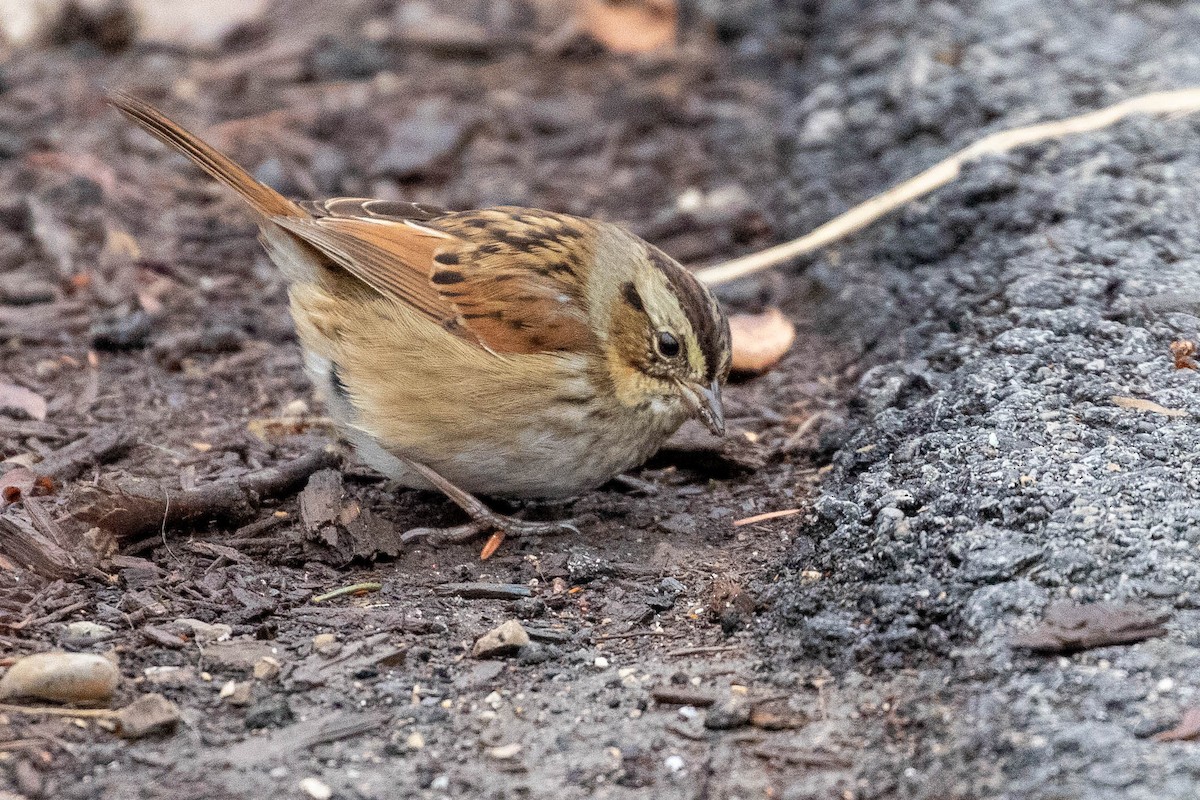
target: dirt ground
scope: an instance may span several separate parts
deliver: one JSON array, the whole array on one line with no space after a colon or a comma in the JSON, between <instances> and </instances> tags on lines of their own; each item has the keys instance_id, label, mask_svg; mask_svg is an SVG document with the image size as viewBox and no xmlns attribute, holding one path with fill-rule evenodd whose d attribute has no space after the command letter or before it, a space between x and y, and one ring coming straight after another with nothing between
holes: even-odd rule
<instances>
[{"instance_id":1,"label":"dirt ground","mask_svg":"<svg viewBox=\"0 0 1200 800\"><path fill-rule=\"evenodd\" d=\"M394 489L332 443L302 371L280 278L261 253L242 207L103 104L103 87L125 89L161 105L288 195L401 198L456 208L513 202L618 220L692 266L714 262L796 236L995 129L1092 110L1138 93L1200 83L1200 3L1141 0L682 2L679 47L646 55L614 55L580 32L556 2L271 2L268 14L187 39L133 34L125 16L70 13L49 31L51 42L13 49L0 64L0 380L30 391L0 398L5 484L49 473L0 514L0 666L51 649L115 656L122 678L111 708L159 694L162 725L0 708L0 798L354 798L929 798L1194 798L1200 772L1194 743L1155 740L1199 707L1196 372L1174 367L1168 344L1198 337L1200 122L1148 119L973 165L957 184L792 268L720 288L731 311L782 306L801 334L778 369L727 389L728 441L687 429L633 478L566 503L522 508L530 517L578 516L583 535L508 542L485 563L477 546L400 547L401 531L460 520L442 497ZM1134 635L1114 640L1112 615L1100 649L1042 655L1013 644L1060 600L1115 604ZM519 619L532 641L497 659L471 655L479 636ZM793 515L736 527L751 515L792 510ZM360 582L379 589L314 600Z\"/></svg>"},{"instance_id":2,"label":"dirt ground","mask_svg":"<svg viewBox=\"0 0 1200 800\"><path fill-rule=\"evenodd\" d=\"M31 570L13 550L0 564L0 647L5 658L51 649L114 654L123 677L114 708L155 692L173 703L181 718L173 730L123 739L104 721L0 712L0 785L9 797L249 797L286 796L401 797L623 796L688 797L776 794L804 770L847 776L853 742L795 746L795 730L823 715L820 676L767 670L752 629L795 529L795 517L736 528L732 522L763 512L807 508L859 353L803 324L801 340L778 371L728 390L732 446L689 430L626 485L529 513L584 518L582 538L509 542L488 562L479 562L478 546L398 547L399 531L457 521L456 510L439 497L394 489L349 458L341 472L304 473L208 525L162 525L172 495L304 462L329 442L294 346L282 281L262 255L243 209L104 106L101 87L123 88L164 106L285 192L298 196L367 195L462 207L514 202L619 220L693 264L748 250L780 236L759 197L779 145L774 57L735 52L746 31L716 31L708 18L685 19L683 46L668 54L615 56L521 4L341 4L275 3L273 14L227 32L218 53L121 37L121 19L88 19L56 28L57 45L14 50L0 74L2 282L0 374L48 401L45 420L0 416L3 455L24 464L84 441L50 490L4 513L66 544L71 563ZM507 620L520 618L534 640L512 657L482 661L469 655L478 636ZM139 494L145 516L92 528L87 510L119 486ZM780 282L756 282L729 299L736 309L797 302ZM314 603L314 596L357 582L379 582L379 591ZM771 36L795 59L803 41L773 20ZM440 37L425 15L452 14L457 36ZM278 662L279 676L251 676L265 656Z\"/></svg>"}]
</instances>

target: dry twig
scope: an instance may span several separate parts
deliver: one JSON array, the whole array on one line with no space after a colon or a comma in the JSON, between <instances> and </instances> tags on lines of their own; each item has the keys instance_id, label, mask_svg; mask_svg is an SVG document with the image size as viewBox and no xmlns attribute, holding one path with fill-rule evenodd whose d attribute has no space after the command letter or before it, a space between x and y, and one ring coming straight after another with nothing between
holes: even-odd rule
<instances>
[{"instance_id":1,"label":"dry twig","mask_svg":"<svg viewBox=\"0 0 1200 800\"><path fill-rule=\"evenodd\" d=\"M97 489L99 497L75 515L80 519L108 530L121 537L137 537L160 531L172 526L197 524L218 519L239 520L251 517L262 499L281 495L293 490L319 470L333 467L339 463L339 455L327 449L317 449L289 462L248 473L233 479L218 481L186 491L170 491L153 482L129 480L120 482L113 490Z\"/></svg>"},{"instance_id":2,"label":"dry twig","mask_svg":"<svg viewBox=\"0 0 1200 800\"><path fill-rule=\"evenodd\" d=\"M986 136L947 159L838 216L802 237L725 263L698 270L696 274L699 279L711 285L723 284L764 270L815 251L840 240L864 228L889 213L950 183L959 176L964 165L986 155L1002 154L1024 146L1106 128L1134 114L1161 115L1200 112L1200 87L1141 95L1094 112L1059 120L1005 130Z\"/></svg>"}]
</instances>

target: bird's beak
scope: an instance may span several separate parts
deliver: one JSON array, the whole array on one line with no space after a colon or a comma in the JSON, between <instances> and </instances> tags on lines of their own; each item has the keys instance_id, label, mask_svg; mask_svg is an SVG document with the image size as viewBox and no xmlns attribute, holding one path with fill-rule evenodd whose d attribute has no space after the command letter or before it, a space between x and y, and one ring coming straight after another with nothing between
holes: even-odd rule
<instances>
[{"instance_id":1,"label":"bird's beak","mask_svg":"<svg viewBox=\"0 0 1200 800\"><path fill-rule=\"evenodd\" d=\"M725 424L720 382L716 378L707 386L699 384L680 382L679 386L681 395L691 408L693 412L709 429L716 436L720 437L725 435Z\"/></svg>"}]
</instances>

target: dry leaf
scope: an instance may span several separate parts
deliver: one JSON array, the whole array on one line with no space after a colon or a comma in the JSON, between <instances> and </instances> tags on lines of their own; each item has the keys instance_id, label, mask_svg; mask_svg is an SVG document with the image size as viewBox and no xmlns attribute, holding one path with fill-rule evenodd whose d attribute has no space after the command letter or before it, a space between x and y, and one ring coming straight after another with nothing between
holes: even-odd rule
<instances>
[{"instance_id":1,"label":"dry leaf","mask_svg":"<svg viewBox=\"0 0 1200 800\"><path fill-rule=\"evenodd\" d=\"M53 492L55 488L53 480L45 476L40 476L34 471L24 466L18 466L12 468L0 475L0 508L18 502L24 498L49 494Z\"/></svg>"},{"instance_id":2,"label":"dry leaf","mask_svg":"<svg viewBox=\"0 0 1200 800\"><path fill-rule=\"evenodd\" d=\"M1176 340L1171 343L1169 347L1173 357L1175 369L1187 369L1198 370L1198 365L1194 357L1197 352L1197 346L1195 342L1190 340Z\"/></svg>"},{"instance_id":3,"label":"dry leaf","mask_svg":"<svg viewBox=\"0 0 1200 800\"><path fill-rule=\"evenodd\" d=\"M37 476L32 470L24 467L16 467L0 475L0 508L19 501L24 495L32 493Z\"/></svg>"},{"instance_id":4,"label":"dry leaf","mask_svg":"<svg viewBox=\"0 0 1200 800\"><path fill-rule=\"evenodd\" d=\"M1171 417L1180 417L1189 416L1187 411L1169 408L1145 399L1119 396L1114 396L1110 398L1114 404L1120 407L1130 409L1147 411Z\"/></svg>"},{"instance_id":5,"label":"dry leaf","mask_svg":"<svg viewBox=\"0 0 1200 800\"><path fill-rule=\"evenodd\" d=\"M676 38L678 22L678 0L580 0L580 17L582 29L609 50L622 53L645 53L672 45Z\"/></svg>"},{"instance_id":6,"label":"dry leaf","mask_svg":"<svg viewBox=\"0 0 1200 800\"><path fill-rule=\"evenodd\" d=\"M1186 709L1180 722L1172 729L1158 733L1153 737L1155 741L1163 742L1180 741L1188 741L1200 738L1200 708L1193 707Z\"/></svg>"},{"instance_id":7,"label":"dry leaf","mask_svg":"<svg viewBox=\"0 0 1200 800\"><path fill-rule=\"evenodd\" d=\"M46 417L48 408L46 400L38 394L24 387L13 384L0 383L0 411L13 410L21 411L31 418L37 421L44 421Z\"/></svg>"},{"instance_id":8,"label":"dry leaf","mask_svg":"<svg viewBox=\"0 0 1200 800\"><path fill-rule=\"evenodd\" d=\"M504 540L505 536L504 532L500 531L495 531L489 538L482 549L480 556L480 561L486 561L496 552Z\"/></svg>"},{"instance_id":9,"label":"dry leaf","mask_svg":"<svg viewBox=\"0 0 1200 800\"><path fill-rule=\"evenodd\" d=\"M732 346L732 367L735 372L762 374L766 372L780 361L793 343L796 333L795 326L776 307L759 314L735 314L730 319Z\"/></svg>"}]
</instances>

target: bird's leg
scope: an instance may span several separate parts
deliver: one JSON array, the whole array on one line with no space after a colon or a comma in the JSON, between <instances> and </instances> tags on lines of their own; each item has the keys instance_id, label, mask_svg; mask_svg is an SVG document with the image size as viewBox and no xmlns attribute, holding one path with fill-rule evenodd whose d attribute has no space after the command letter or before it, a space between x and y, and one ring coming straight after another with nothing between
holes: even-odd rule
<instances>
[{"instance_id":1,"label":"bird's leg","mask_svg":"<svg viewBox=\"0 0 1200 800\"><path fill-rule=\"evenodd\" d=\"M470 516L471 521L463 525L444 528L416 528L408 531L402 535L402 541L407 542L422 540L433 546L450 543L460 543L487 532L496 531L512 536L544 535L563 533L580 533L570 520L559 521L535 522L518 519L495 512L473 495L463 490L426 465L401 457L405 464L443 493Z\"/></svg>"}]
</instances>

